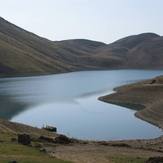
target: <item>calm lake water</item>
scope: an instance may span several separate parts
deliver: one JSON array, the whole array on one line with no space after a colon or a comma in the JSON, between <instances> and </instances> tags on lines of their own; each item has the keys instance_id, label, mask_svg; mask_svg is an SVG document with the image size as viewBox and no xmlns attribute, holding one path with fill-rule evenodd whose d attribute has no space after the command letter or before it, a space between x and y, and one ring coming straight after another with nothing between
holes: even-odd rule
<instances>
[{"instance_id":1,"label":"calm lake water","mask_svg":"<svg viewBox=\"0 0 163 163\"><path fill-rule=\"evenodd\" d=\"M100 96L105 95L113 92L114 87L144 79L154 77L163 74L163 71L139 70L113 70L111 71L87 71L70 73L64 74L34 77L8 78L0 79L0 117L8 119L15 122L19 122L39 127L47 124L56 126L59 133L62 133L72 137L84 139L105 140L129 139L146 138L153 138L162 135L163 133L160 129L146 122L139 119L134 116L135 111L122 107L102 102L96 99Z\"/></svg>"}]
</instances>

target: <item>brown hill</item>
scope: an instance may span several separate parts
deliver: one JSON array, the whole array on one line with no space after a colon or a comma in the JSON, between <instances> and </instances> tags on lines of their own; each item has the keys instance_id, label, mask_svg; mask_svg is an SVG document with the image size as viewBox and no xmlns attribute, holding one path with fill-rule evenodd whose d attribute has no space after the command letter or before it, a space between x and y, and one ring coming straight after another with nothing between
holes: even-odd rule
<instances>
[{"instance_id":1,"label":"brown hill","mask_svg":"<svg viewBox=\"0 0 163 163\"><path fill-rule=\"evenodd\" d=\"M115 67L122 68L137 68L142 69L140 68L146 69L147 68L151 69L156 68L163 68L163 37L153 33L145 33L141 34L127 37L119 40L102 48L99 48L96 53L96 56L102 56L107 58L105 59L114 59L118 61L119 61L119 65L115 65Z\"/></svg>"},{"instance_id":2,"label":"brown hill","mask_svg":"<svg viewBox=\"0 0 163 163\"><path fill-rule=\"evenodd\" d=\"M156 34L150 33L146 33L138 35L130 36L119 40L111 44L106 44L99 42L88 40L80 39L72 40L56 41L52 41L38 36L32 33L20 28L0 17L0 75L26 75L43 74L47 74L83 70L106 69L129 68L163 68L163 37Z\"/></svg>"},{"instance_id":3,"label":"brown hill","mask_svg":"<svg viewBox=\"0 0 163 163\"><path fill-rule=\"evenodd\" d=\"M64 72L77 70L82 69L89 68L90 66L82 62L83 58L89 53L93 50L100 46L104 46L104 43L86 40L75 40L55 42L46 39L24 30L10 23L2 18L0 18L0 73L3 74L44 74Z\"/></svg>"}]
</instances>

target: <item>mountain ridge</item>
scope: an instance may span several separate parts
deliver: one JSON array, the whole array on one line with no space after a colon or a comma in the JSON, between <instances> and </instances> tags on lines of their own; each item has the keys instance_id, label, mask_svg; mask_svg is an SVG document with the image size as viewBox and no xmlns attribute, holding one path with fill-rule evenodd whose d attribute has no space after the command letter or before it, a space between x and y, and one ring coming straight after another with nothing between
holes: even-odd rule
<instances>
[{"instance_id":1,"label":"mountain ridge","mask_svg":"<svg viewBox=\"0 0 163 163\"><path fill-rule=\"evenodd\" d=\"M106 44L101 42L84 39L76 39L57 41L52 41L25 30L11 23L0 17L0 76L13 75L27 75L48 74L68 72L75 71L84 70L117 69L139 68L142 69L158 69L163 68L163 37L158 35L154 33L145 33L137 35L129 36L118 40L110 44Z\"/></svg>"}]
</instances>

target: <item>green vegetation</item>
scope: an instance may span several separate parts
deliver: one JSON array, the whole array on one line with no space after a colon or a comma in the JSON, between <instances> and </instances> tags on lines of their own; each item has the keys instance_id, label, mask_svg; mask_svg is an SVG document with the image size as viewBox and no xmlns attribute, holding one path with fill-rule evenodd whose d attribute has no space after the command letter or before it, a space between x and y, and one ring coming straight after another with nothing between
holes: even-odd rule
<instances>
[{"instance_id":1,"label":"green vegetation","mask_svg":"<svg viewBox=\"0 0 163 163\"><path fill-rule=\"evenodd\" d=\"M46 152L40 152L39 148L37 148L31 145L32 146L27 146L19 144L18 144L16 140L17 136L16 131L12 130L13 129L6 127L1 121L0 126L0 163L8 163L11 161L16 161L19 163L45 163L43 162L50 163L72 163L72 162L60 160L54 157L53 158L49 156ZM17 125L15 125L14 128L17 128ZM34 131L37 132L37 131L38 130Z\"/></svg>"},{"instance_id":2,"label":"green vegetation","mask_svg":"<svg viewBox=\"0 0 163 163\"><path fill-rule=\"evenodd\" d=\"M45 159L41 158L24 158L20 159L17 159L18 162L25 163L45 163L43 162L50 163L72 163L70 162L69 162L58 160L43 158ZM9 160L8 162L9 159L6 159L0 158L0 163L9 163ZM24 160L25 159L27 160Z\"/></svg>"},{"instance_id":3,"label":"green vegetation","mask_svg":"<svg viewBox=\"0 0 163 163\"><path fill-rule=\"evenodd\" d=\"M144 163L146 159L144 158L135 157L123 156L116 156L111 159L113 162L114 163Z\"/></svg>"},{"instance_id":4,"label":"green vegetation","mask_svg":"<svg viewBox=\"0 0 163 163\"><path fill-rule=\"evenodd\" d=\"M8 163L11 161L16 161L19 163L70 163L78 161L79 162L108 163L108 162L115 163L142 163L150 157L155 155L162 156L163 142L163 137L151 140L144 140L146 141L141 140L125 141L107 142L75 141L71 144L61 144L51 143L48 139L42 140L39 138L42 136L49 138L57 138L59 135L55 133L49 132L47 130L35 128L33 127L17 123L9 122L10 121L0 119L0 163ZM24 144L20 140L20 134L24 135L23 133L29 134L31 139L31 145L21 145ZM65 161L66 158L71 161ZM137 149L141 149L141 153L139 150Z\"/></svg>"},{"instance_id":5,"label":"green vegetation","mask_svg":"<svg viewBox=\"0 0 163 163\"><path fill-rule=\"evenodd\" d=\"M8 142L2 142L4 143L0 143L0 163L2 162L7 163L10 161L15 160L22 163L45 163L43 162L50 163L71 163L71 162L59 160L60 159L50 158L51 157L44 153L41 153L38 149L28 146L21 145L16 143Z\"/></svg>"}]
</instances>

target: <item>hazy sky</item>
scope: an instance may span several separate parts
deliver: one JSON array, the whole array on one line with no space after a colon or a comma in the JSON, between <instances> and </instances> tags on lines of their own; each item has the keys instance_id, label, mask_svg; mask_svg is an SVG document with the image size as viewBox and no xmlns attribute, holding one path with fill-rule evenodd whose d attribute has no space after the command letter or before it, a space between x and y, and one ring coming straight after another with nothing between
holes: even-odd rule
<instances>
[{"instance_id":1,"label":"hazy sky","mask_svg":"<svg viewBox=\"0 0 163 163\"><path fill-rule=\"evenodd\" d=\"M52 40L58 40L80 38L84 38L101 41L108 43L125 36L130 35L146 32L154 32L163 35L163 0L0 0L0 16L6 19L19 26L42 36L48 38Z\"/></svg>"}]
</instances>

